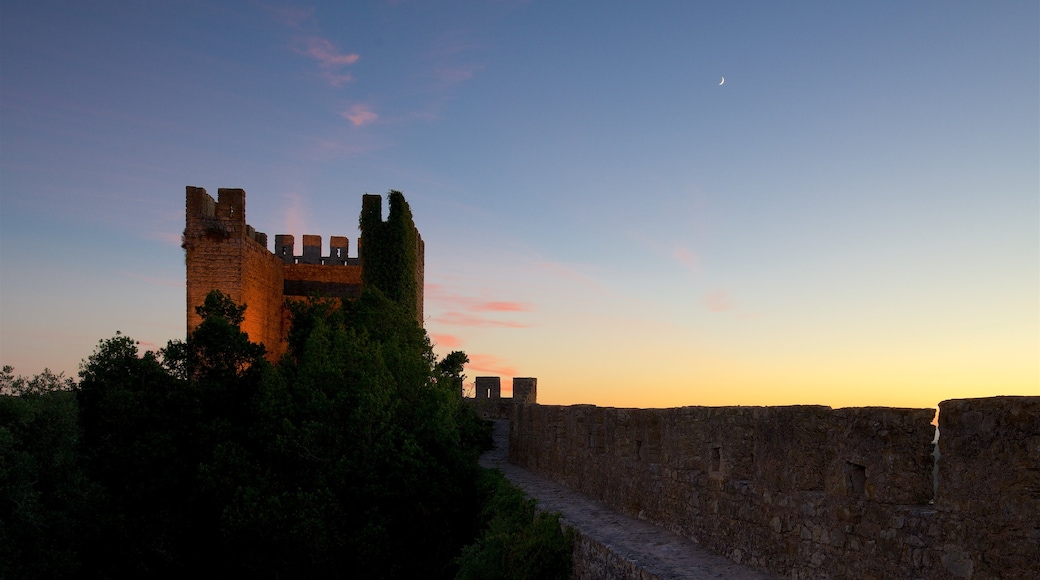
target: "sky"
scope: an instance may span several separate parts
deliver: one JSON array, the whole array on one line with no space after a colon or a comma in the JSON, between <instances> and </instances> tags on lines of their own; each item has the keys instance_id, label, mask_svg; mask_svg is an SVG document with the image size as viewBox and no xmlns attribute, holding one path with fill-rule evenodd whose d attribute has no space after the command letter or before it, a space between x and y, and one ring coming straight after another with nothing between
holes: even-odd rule
<instances>
[{"instance_id":1,"label":"sky","mask_svg":"<svg viewBox=\"0 0 1040 580\"><path fill-rule=\"evenodd\" d=\"M73 376L98 343L120 331L153 350L185 334L184 186L244 188L247 222L266 234L311 234L348 236L354 255L362 194L403 191L426 246L425 326L440 356L463 349L471 359L466 376L502 376L505 396L512 376L537 377L540 403L638 407L701 405L791 405L933 407L943 399L1040 394L1040 12L1036 1L800 2L439 1L317 2L157 0L145 3L4 0L0 8L0 362L26 375L48 368Z\"/></svg>"}]
</instances>

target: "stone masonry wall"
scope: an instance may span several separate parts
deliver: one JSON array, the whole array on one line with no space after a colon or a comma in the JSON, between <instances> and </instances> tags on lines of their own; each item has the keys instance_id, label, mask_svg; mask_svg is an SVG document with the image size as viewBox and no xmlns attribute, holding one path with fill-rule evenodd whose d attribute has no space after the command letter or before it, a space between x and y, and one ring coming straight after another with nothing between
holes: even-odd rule
<instances>
[{"instance_id":1,"label":"stone masonry wall","mask_svg":"<svg viewBox=\"0 0 1040 580\"><path fill-rule=\"evenodd\" d=\"M256 233L245 221L245 192L240 189L219 189L217 202L202 188L188 187L186 193L186 225L183 242L186 253L187 327L189 333L203 321L194 309L205 301L205 296L213 289L221 290L237 303L247 305L246 317L241 327L253 342L262 342L276 352L282 343L282 290L283 282L281 261L266 249L266 235Z\"/></svg>"},{"instance_id":2,"label":"stone masonry wall","mask_svg":"<svg viewBox=\"0 0 1040 580\"><path fill-rule=\"evenodd\" d=\"M940 438L939 483L936 502L943 532L940 558L945 568L956 571L964 578L1012 577L1040 578L1040 397L993 397L995 398L950 400L941 403L939 418Z\"/></svg>"},{"instance_id":3,"label":"stone masonry wall","mask_svg":"<svg viewBox=\"0 0 1040 580\"><path fill-rule=\"evenodd\" d=\"M665 527L740 562L794 578L1033 578L1040 565L1040 396L948 401L940 404L941 455L937 496L933 490L933 409L793 407L688 407L672 409L623 409L576 406L513 405L510 424L510 461L577 490L619 511Z\"/></svg>"}]
</instances>

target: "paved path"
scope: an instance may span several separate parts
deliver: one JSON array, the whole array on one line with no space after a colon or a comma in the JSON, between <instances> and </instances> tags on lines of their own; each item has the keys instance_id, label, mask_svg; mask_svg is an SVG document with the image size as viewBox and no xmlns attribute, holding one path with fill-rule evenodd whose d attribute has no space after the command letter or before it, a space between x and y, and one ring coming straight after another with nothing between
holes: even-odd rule
<instances>
[{"instance_id":1,"label":"paved path","mask_svg":"<svg viewBox=\"0 0 1040 580\"><path fill-rule=\"evenodd\" d=\"M636 562L662 580L715 578L745 580L763 580L775 577L746 567L709 551L670 531L614 511L587 497L508 462L508 420L495 420L495 447L481 456L480 462L483 467L500 469L508 479L536 500L540 509L561 514L562 519L630 561Z\"/></svg>"}]
</instances>

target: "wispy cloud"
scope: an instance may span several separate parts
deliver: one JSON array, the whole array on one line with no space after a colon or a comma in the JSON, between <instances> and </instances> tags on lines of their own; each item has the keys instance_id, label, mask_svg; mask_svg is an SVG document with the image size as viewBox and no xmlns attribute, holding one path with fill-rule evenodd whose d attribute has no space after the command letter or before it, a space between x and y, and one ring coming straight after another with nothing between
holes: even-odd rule
<instances>
[{"instance_id":1,"label":"wispy cloud","mask_svg":"<svg viewBox=\"0 0 1040 580\"><path fill-rule=\"evenodd\" d=\"M530 311L531 307L527 303L504 301L488 301L486 302L478 302L472 305L471 310L475 311L510 312L521 312Z\"/></svg>"},{"instance_id":2,"label":"wispy cloud","mask_svg":"<svg viewBox=\"0 0 1040 580\"><path fill-rule=\"evenodd\" d=\"M153 231L148 234L148 238L151 239L156 240L165 244L179 247L182 242L181 234L170 232Z\"/></svg>"},{"instance_id":3,"label":"wispy cloud","mask_svg":"<svg viewBox=\"0 0 1040 580\"><path fill-rule=\"evenodd\" d=\"M285 231L297 235L302 235L308 231L307 226L307 212L302 195L295 193L287 193L283 196L286 203L286 207L284 211L285 221Z\"/></svg>"},{"instance_id":4,"label":"wispy cloud","mask_svg":"<svg viewBox=\"0 0 1040 580\"><path fill-rule=\"evenodd\" d=\"M295 39L290 47L296 53L309 57L318 63L322 70L322 75L332 86L338 86L354 80L351 73L341 71L342 67L352 65L360 59L360 55L356 53L343 53L329 40L315 36L309 36Z\"/></svg>"},{"instance_id":5,"label":"wispy cloud","mask_svg":"<svg viewBox=\"0 0 1040 580\"><path fill-rule=\"evenodd\" d=\"M477 315L461 312L447 312L430 319L434 322L449 325L473 327L526 328L530 327L529 324L507 321L496 320Z\"/></svg>"},{"instance_id":6,"label":"wispy cloud","mask_svg":"<svg viewBox=\"0 0 1040 580\"><path fill-rule=\"evenodd\" d=\"M700 268L700 261L698 256L693 252L683 246L677 246L673 252L673 257L677 260L692 272L698 272Z\"/></svg>"},{"instance_id":7,"label":"wispy cloud","mask_svg":"<svg viewBox=\"0 0 1040 580\"><path fill-rule=\"evenodd\" d=\"M528 303L512 301L488 300L481 298L451 293L442 286L437 284L426 284L424 288L424 295L427 300L434 303L462 308L472 312L525 312L532 311L533 307Z\"/></svg>"},{"instance_id":8,"label":"wispy cloud","mask_svg":"<svg viewBox=\"0 0 1040 580\"><path fill-rule=\"evenodd\" d=\"M564 263L547 261L539 261L534 263L534 269L548 273L551 277L579 284L593 290L603 290L603 288L595 279L573 267Z\"/></svg>"},{"instance_id":9,"label":"wispy cloud","mask_svg":"<svg viewBox=\"0 0 1040 580\"><path fill-rule=\"evenodd\" d=\"M341 53L332 42L324 38L312 36L298 39L293 47L294 51L307 56L317 61L322 68L333 68L341 66L354 64L361 57L356 53Z\"/></svg>"},{"instance_id":10,"label":"wispy cloud","mask_svg":"<svg viewBox=\"0 0 1040 580\"><path fill-rule=\"evenodd\" d=\"M723 289L711 292L704 296L703 301L704 305L712 312L720 313L734 309L734 301L729 290Z\"/></svg>"},{"instance_id":11,"label":"wispy cloud","mask_svg":"<svg viewBox=\"0 0 1040 580\"><path fill-rule=\"evenodd\" d=\"M139 346L144 350L153 351L157 351L161 348L159 344L153 342L147 341L137 341Z\"/></svg>"},{"instance_id":12,"label":"wispy cloud","mask_svg":"<svg viewBox=\"0 0 1040 580\"><path fill-rule=\"evenodd\" d=\"M355 126L361 126L372 123L378 119L378 115L366 105L357 104L351 106L348 110L341 112L340 116L348 120Z\"/></svg>"},{"instance_id":13,"label":"wispy cloud","mask_svg":"<svg viewBox=\"0 0 1040 580\"><path fill-rule=\"evenodd\" d=\"M462 346L462 340L455 336L447 334L431 333L430 338L435 345L446 348L456 348Z\"/></svg>"},{"instance_id":14,"label":"wispy cloud","mask_svg":"<svg viewBox=\"0 0 1040 580\"><path fill-rule=\"evenodd\" d=\"M310 18L314 12L314 8L266 6L265 9L269 16L275 21L285 26L293 28L299 28L302 23Z\"/></svg>"},{"instance_id":15,"label":"wispy cloud","mask_svg":"<svg viewBox=\"0 0 1040 580\"><path fill-rule=\"evenodd\" d=\"M430 62L430 75L437 81L440 90L471 79L485 66L468 59L467 55L481 47L455 30L442 34L434 43L426 57Z\"/></svg>"},{"instance_id":16,"label":"wispy cloud","mask_svg":"<svg viewBox=\"0 0 1040 580\"><path fill-rule=\"evenodd\" d=\"M509 365L494 355L482 354L468 354L470 361L466 366L467 370L474 372L484 372L496 375L511 376L516 376L517 372L515 368Z\"/></svg>"}]
</instances>

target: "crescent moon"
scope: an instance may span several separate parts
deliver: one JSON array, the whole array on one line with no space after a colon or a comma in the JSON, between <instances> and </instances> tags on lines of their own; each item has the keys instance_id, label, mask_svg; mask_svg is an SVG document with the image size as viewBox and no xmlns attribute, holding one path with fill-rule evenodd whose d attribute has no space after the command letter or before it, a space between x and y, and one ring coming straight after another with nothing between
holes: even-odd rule
<instances>
[{"instance_id":1,"label":"crescent moon","mask_svg":"<svg viewBox=\"0 0 1040 580\"><path fill-rule=\"evenodd\" d=\"M719 85L720 86L724 85L725 79L726 78L722 77L720 82Z\"/></svg>"}]
</instances>

